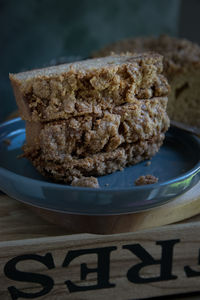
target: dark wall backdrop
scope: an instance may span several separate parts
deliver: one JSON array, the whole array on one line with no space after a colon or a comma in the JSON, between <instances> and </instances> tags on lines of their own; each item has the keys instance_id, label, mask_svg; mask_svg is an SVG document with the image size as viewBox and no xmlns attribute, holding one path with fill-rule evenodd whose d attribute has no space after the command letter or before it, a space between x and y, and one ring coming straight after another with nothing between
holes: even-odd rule
<instances>
[{"instance_id":1,"label":"dark wall backdrop","mask_svg":"<svg viewBox=\"0 0 200 300\"><path fill-rule=\"evenodd\" d=\"M119 39L141 35L158 35L164 33L174 35L178 35L178 29L180 6L180 0L74 0L70 1L66 0L0 0L0 99L1 103L0 116L0 122L12 111L16 108L15 102L12 92L8 77L8 72L16 72L46 65L53 59L57 59L63 56L77 56L86 57L93 51L109 43Z\"/></svg>"},{"instance_id":2,"label":"dark wall backdrop","mask_svg":"<svg viewBox=\"0 0 200 300\"><path fill-rule=\"evenodd\" d=\"M182 0L181 3L180 9L179 32L179 36L182 37L186 38L199 44L200 44L200 1L198 0Z\"/></svg>"}]
</instances>

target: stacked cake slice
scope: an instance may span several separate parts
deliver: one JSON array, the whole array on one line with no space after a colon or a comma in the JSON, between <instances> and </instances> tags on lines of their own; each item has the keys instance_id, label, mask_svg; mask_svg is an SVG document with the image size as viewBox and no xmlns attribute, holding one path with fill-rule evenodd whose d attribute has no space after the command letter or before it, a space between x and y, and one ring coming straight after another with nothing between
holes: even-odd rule
<instances>
[{"instance_id":1,"label":"stacked cake slice","mask_svg":"<svg viewBox=\"0 0 200 300\"><path fill-rule=\"evenodd\" d=\"M42 174L56 181L70 183L74 185L98 187L98 180L92 176L104 175L122 169L127 165L131 165L152 157L159 149L164 139L164 135L169 125L169 120L166 113L167 99L169 87L165 78L162 74L163 67L162 62L162 56L155 54L140 54L133 56L129 55L117 56L111 56L103 58L87 60L80 62L15 74L10 74L10 77L21 116L26 121L26 144L24 148L24 154Z\"/></svg>"}]
</instances>

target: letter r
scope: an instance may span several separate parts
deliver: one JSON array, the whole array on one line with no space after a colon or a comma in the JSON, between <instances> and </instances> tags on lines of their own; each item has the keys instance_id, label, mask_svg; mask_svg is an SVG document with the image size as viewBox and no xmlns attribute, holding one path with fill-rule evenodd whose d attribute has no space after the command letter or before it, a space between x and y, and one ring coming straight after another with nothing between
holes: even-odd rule
<instances>
[{"instance_id":1,"label":"letter r","mask_svg":"<svg viewBox=\"0 0 200 300\"><path fill-rule=\"evenodd\" d=\"M123 248L129 250L139 258L141 259L141 262L135 265L129 269L127 273L127 277L130 282L137 283L145 283L161 281L168 280L176 279L178 277L172 274L173 251L174 245L180 241L179 239L174 239L176 240L158 241L157 240L156 244L161 246L162 250L161 259L154 259L140 244L128 245L124 245ZM144 278L139 275L140 271L143 267L148 266L152 266L154 265L160 265L160 272L159 276Z\"/></svg>"}]
</instances>

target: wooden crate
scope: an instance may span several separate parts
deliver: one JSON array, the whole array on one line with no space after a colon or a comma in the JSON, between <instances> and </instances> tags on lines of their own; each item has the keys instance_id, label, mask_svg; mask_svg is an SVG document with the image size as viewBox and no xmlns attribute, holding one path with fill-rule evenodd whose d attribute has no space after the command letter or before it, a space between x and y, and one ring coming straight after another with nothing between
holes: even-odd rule
<instances>
[{"instance_id":1,"label":"wooden crate","mask_svg":"<svg viewBox=\"0 0 200 300\"><path fill-rule=\"evenodd\" d=\"M192 292L200 292L200 215L180 223L126 233L107 235L81 234L68 234L65 229L48 223L36 215L25 206L1 193L0 198L0 300L15 299L46 299L50 300L71 299L139 299L159 296L181 294ZM200 294L186 299L200 299ZM172 299L182 299L174 297Z\"/></svg>"}]
</instances>

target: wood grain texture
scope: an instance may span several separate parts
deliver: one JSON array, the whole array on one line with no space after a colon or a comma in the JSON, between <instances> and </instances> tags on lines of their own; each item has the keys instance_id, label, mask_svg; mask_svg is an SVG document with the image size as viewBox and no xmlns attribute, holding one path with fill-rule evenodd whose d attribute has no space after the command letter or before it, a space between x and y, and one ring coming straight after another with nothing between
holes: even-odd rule
<instances>
[{"instance_id":1,"label":"wood grain texture","mask_svg":"<svg viewBox=\"0 0 200 300\"><path fill-rule=\"evenodd\" d=\"M0 192L0 241L20 240L34 238L50 236L54 236L66 234L66 230L58 227L52 224L45 221L30 210L26 208L27 206L15 200Z\"/></svg>"},{"instance_id":2,"label":"wood grain texture","mask_svg":"<svg viewBox=\"0 0 200 300\"><path fill-rule=\"evenodd\" d=\"M22 291L29 291L33 292L40 288L38 285L33 283L19 282L8 279L4 274L3 268L10 259L19 255L36 253L38 255L44 255L50 252L55 262L55 269L49 270L42 264L30 260L20 264L20 269L26 271L30 271L47 275L54 279L54 286L51 292L40 298L44 299L84 299L131 299L146 298L156 296L185 293L199 291L200 285L200 280L199 276L188 279L184 271L184 266L189 265L195 270L199 270L198 261L198 255L200 243L200 220L199 222L164 226L163 227L131 233L111 235L100 235L82 234L22 240L3 242L0 243L0 280L1 284L0 293L0 299L10 299L5 297L8 286L15 285ZM161 249L160 245L156 245L156 241L168 241L166 240L179 239L180 241L174 246L173 265L173 272L177 277L177 279L143 284L135 284L128 281L126 275L129 269L140 262L140 259L122 246L126 245L139 244L156 259L161 258ZM110 282L116 284L113 288L81 292L74 293L70 293L64 282L69 279L77 285L91 285L96 283L97 279L97 275L95 272L88 275L87 280L81 280L80 273L81 264L85 263L90 268L95 268L97 265L97 257L93 254L85 254L73 260L67 268L61 266L68 251L80 249L92 249L116 246L116 249L111 253L110 270ZM141 273L143 277L154 277L159 275L159 269L157 265L144 268Z\"/></svg>"},{"instance_id":3,"label":"wood grain texture","mask_svg":"<svg viewBox=\"0 0 200 300\"><path fill-rule=\"evenodd\" d=\"M200 213L200 183L199 183L189 191L170 202L162 206L143 212L132 214L112 216L106 216L102 217L98 216L87 216L64 214L30 207L10 198L4 194L0 194L0 241L16 239L22 239L47 236L60 235L74 232L75 233L82 233L110 234L124 232L129 232L161 226L181 221L187 219ZM30 226L24 226L24 224L28 224ZM37 216L37 215L42 216L42 218ZM45 218L48 222L44 221Z\"/></svg>"},{"instance_id":4,"label":"wood grain texture","mask_svg":"<svg viewBox=\"0 0 200 300\"><path fill-rule=\"evenodd\" d=\"M200 215L178 224L169 225L161 227L120 234L109 235L79 234L70 234L67 230L47 222L37 216L24 205L12 199L5 195L1 194L0 197L0 299L11 299L8 289L9 286L15 286L19 289L25 292L29 291L33 293L42 289L39 284L14 281L6 277L4 273L4 267L9 260L19 255L30 254L44 255L51 252L55 265L55 269L49 270L42 264L30 260L19 264L19 269L29 272L33 272L47 275L54 279L54 287L48 294L37 299L59 300L64 299L90 300L91 299L137 299L200 291L200 277L188 278L184 271L184 266L189 265L197 271L200 270L198 264L198 254L200 246ZM173 273L177 276L177 280L171 280L146 284L134 284L127 280L127 272L132 266L140 261L136 256L126 249L122 249L124 245L140 244L153 257L159 259L161 256L161 247L156 245L156 241L167 241L165 240L178 239L181 241L174 246L173 267ZM69 279L78 285L91 285L96 283L97 279L97 273L90 273L85 281L81 280L80 275L81 264L85 262L89 269L97 267L97 258L95 254L89 254L83 255L73 260L68 267L62 267L63 261L69 251L80 249L92 249L112 246L117 248L112 253L110 263L110 281L116 285L113 288L82 292L70 293L64 282ZM144 268L142 273L144 277L149 277L154 276L159 273L157 266ZM180 299L193 300L200 299L199 295L192 297L172 297L164 299L176 300ZM189 205L185 199L184 204L188 209ZM164 206L172 205L174 208L174 203L169 203ZM158 208L163 210L165 206ZM193 192L196 195L195 189ZM179 198L177 202L181 201Z\"/></svg>"},{"instance_id":5,"label":"wood grain texture","mask_svg":"<svg viewBox=\"0 0 200 300\"><path fill-rule=\"evenodd\" d=\"M200 182L186 193L159 207L146 211L138 213L121 215L107 216L86 216L58 213L41 209L33 208L37 214L41 216L48 221L67 229L68 231L77 233L84 232L99 234L109 234L127 232L131 232L143 229L151 228L170 224L184 220L200 213Z\"/></svg>"}]
</instances>

